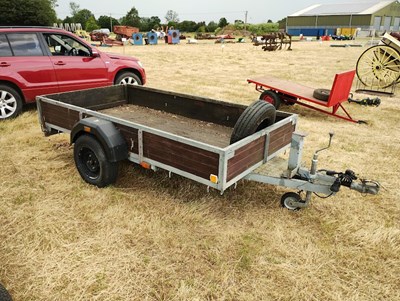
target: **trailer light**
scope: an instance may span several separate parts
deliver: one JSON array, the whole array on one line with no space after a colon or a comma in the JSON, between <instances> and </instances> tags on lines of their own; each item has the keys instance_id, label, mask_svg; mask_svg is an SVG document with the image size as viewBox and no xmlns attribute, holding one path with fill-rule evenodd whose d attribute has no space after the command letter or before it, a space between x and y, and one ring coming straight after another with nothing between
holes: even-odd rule
<instances>
[{"instance_id":1,"label":"trailer light","mask_svg":"<svg viewBox=\"0 0 400 301\"><path fill-rule=\"evenodd\" d=\"M150 169L151 167L152 166L148 163L143 161L139 164L144 168L146 169Z\"/></svg>"},{"instance_id":2,"label":"trailer light","mask_svg":"<svg viewBox=\"0 0 400 301\"><path fill-rule=\"evenodd\" d=\"M91 132L91 128L87 126L84 126L83 130L86 132L90 133Z\"/></svg>"},{"instance_id":3,"label":"trailer light","mask_svg":"<svg viewBox=\"0 0 400 301\"><path fill-rule=\"evenodd\" d=\"M217 184L218 182L218 176L214 175L215 174L210 174L210 181L213 183Z\"/></svg>"}]
</instances>

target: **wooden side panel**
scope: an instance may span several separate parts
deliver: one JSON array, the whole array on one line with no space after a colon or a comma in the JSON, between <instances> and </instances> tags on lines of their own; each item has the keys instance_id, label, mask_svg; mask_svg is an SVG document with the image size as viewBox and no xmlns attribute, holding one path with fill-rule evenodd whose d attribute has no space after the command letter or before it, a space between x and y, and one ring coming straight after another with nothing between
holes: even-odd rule
<instances>
[{"instance_id":1,"label":"wooden side panel","mask_svg":"<svg viewBox=\"0 0 400 301\"><path fill-rule=\"evenodd\" d=\"M138 129L114 123L115 127L120 131L126 142L128 147L128 151L137 154L139 153L138 142Z\"/></svg>"},{"instance_id":2,"label":"wooden side panel","mask_svg":"<svg viewBox=\"0 0 400 301\"><path fill-rule=\"evenodd\" d=\"M187 117L193 119L201 120L233 128L241 113L245 110L246 106L214 100L212 99L164 91L138 86L129 86L127 91L128 103L140 106L144 106L153 109Z\"/></svg>"},{"instance_id":3,"label":"wooden side panel","mask_svg":"<svg viewBox=\"0 0 400 301\"><path fill-rule=\"evenodd\" d=\"M209 180L210 174L218 175L219 155L215 153L192 146L176 141L153 134L145 132L143 134L143 155L151 159L203 178Z\"/></svg>"},{"instance_id":4,"label":"wooden side panel","mask_svg":"<svg viewBox=\"0 0 400 301\"><path fill-rule=\"evenodd\" d=\"M126 87L122 85L118 85L116 86L111 86L99 88L60 93L47 96L48 98L77 106L94 110L110 107L121 104L126 103Z\"/></svg>"},{"instance_id":5,"label":"wooden side panel","mask_svg":"<svg viewBox=\"0 0 400 301\"><path fill-rule=\"evenodd\" d=\"M44 102L41 102L42 113L42 117L44 121L52 124L66 129L71 130L75 124L79 121L79 111L73 110L56 105Z\"/></svg>"},{"instance_id":6,"label":"wooden side panel","mask_svg":"<svg viewBox=\"0 0 400 301\"><path fill-rule=\"evenodd\" d=\"M258 139L242 147L235 151L234 157L228 160L228 164L227 181L229 181L249 168L255 164L263 160L264 154L266 136L263 136Z\"/></svg>"},{"instance_id":7,"label":"wooden side panel","mask_svg":"<svg viewBox=\"0 0 400 301\"><path fill-rule=\"evenodd\" d=\"M268 148L268 154L272 154L279 150L280 149L291 143L292 134L295 130L295 125L290 122L275 130L270 133L270 140Z\"/></svg>"},{"instance_id":8,"label":"wooden side panel","mask_svg":"<svg viewBox=\"0 0 400 301\"><path fill-rule=\"evenodd\" d=\"M235 151L234 157L228 160L227 182L231 180L245 171L252 166L264 160L266 137L267 136L263 136L258 139L242 147ZM268 146L268 154L272 154L282 148L291 143L292 134L295 130L295 125L289 122L274 130L270 132L270 138Z\"/></svg>"}]
</instances>

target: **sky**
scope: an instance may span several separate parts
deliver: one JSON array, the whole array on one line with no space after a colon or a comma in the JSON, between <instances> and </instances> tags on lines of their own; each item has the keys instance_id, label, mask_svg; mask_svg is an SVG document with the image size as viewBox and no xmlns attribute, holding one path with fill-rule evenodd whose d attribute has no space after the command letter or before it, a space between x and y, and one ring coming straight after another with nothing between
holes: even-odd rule
<instances>
[{"instance_id":1,"label":"sky","mask_svg":"<svg viewBox=\"0 0 400 301\"><path fill-rule=\"evenodd\" d=\"M98 0L94 1L86 0L74 0L79 4L81 9L89 9L97 18L102 15L110 15L114 18L118 19L124 16L133 6L137 9L140 17L145 17L158 16L161 20L161 22L165 22L165 16L168 10L172 10L176 12L180 21L188 20L198 22L204 21L207 23L211 21L218 22L220 18L225 17L230 24L237 20L241 20L245 21L245 15L247 10L247 23L266 23L269 19L275 22L279 21L287 16L307 7L314 4L361 2L370 2L375 0L300 0L294 1L270 0L228 0L230 1L206 0L193 1L187 0L169 0L165 1L155 0L143 0L139 1L127 0ZM58 18L62 19L71 14L69 6L70 0L58 0L58 5L56 11Z\"/></svg>"}]
</instances>

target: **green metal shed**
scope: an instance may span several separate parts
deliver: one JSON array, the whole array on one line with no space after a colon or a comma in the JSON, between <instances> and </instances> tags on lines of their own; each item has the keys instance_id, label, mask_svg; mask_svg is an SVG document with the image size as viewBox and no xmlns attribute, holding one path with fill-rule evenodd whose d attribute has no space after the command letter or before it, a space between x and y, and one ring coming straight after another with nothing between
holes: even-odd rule
<instances>
[{"instance_id":1,"label":"green metal shed","mask_svg":"<svg viewBox=\"0 0 400 301\"><path fill-rule=\"evenodd\" d=\"M289 34L296 35L302 34L305 36L330 35L346 32L360 36L377 36L386 31L399 31L400 21L400 5L399 1L366 1L368 2L350 3L324 4L316 4L306 8L288 16L286 20L286 29Z\"/></svg>"}]
</instances>

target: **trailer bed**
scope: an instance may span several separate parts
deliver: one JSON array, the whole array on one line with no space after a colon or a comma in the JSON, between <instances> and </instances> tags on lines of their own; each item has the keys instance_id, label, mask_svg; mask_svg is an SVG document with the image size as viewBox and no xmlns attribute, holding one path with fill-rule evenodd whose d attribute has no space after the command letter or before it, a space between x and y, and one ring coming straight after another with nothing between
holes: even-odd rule
<instances>
[{"instance_id":1,"label":"trailer bed","mask_svg":"<svg viewBox=\"0 0 400 301\"><path fill-rule=\"evenodd\" d=\"M122 106L101 110L98 112L121 119L137 123L160 130L162 130L173 134L219 147L223 148L229 145L232 131L231 127L224 126L209 122L193 119L183 116L149 108L130 104L127 104Z\"/></svg>"},{"instance_id":2,"label":"trailer bed","mask_svg":"<svg viewBox=\"0 0 400 301\"><path fill-rule=\"evenodd\" d=\"M115 86L56 94L37 97L39 118L43 132L48 135L64 132L71 133L71 143L73 143L73 133L77 126L89 118L111 123L126 144L128 151L128 160L156 170L160 168L178 174L219 190L223 191L290 147L297 123L297 115L278 111L275 123L237 142L230 144L230 137L236 123L247 106L211 99L159 90L145 87L127 85L129 86Z\"/></svg>"}]
</instances>

